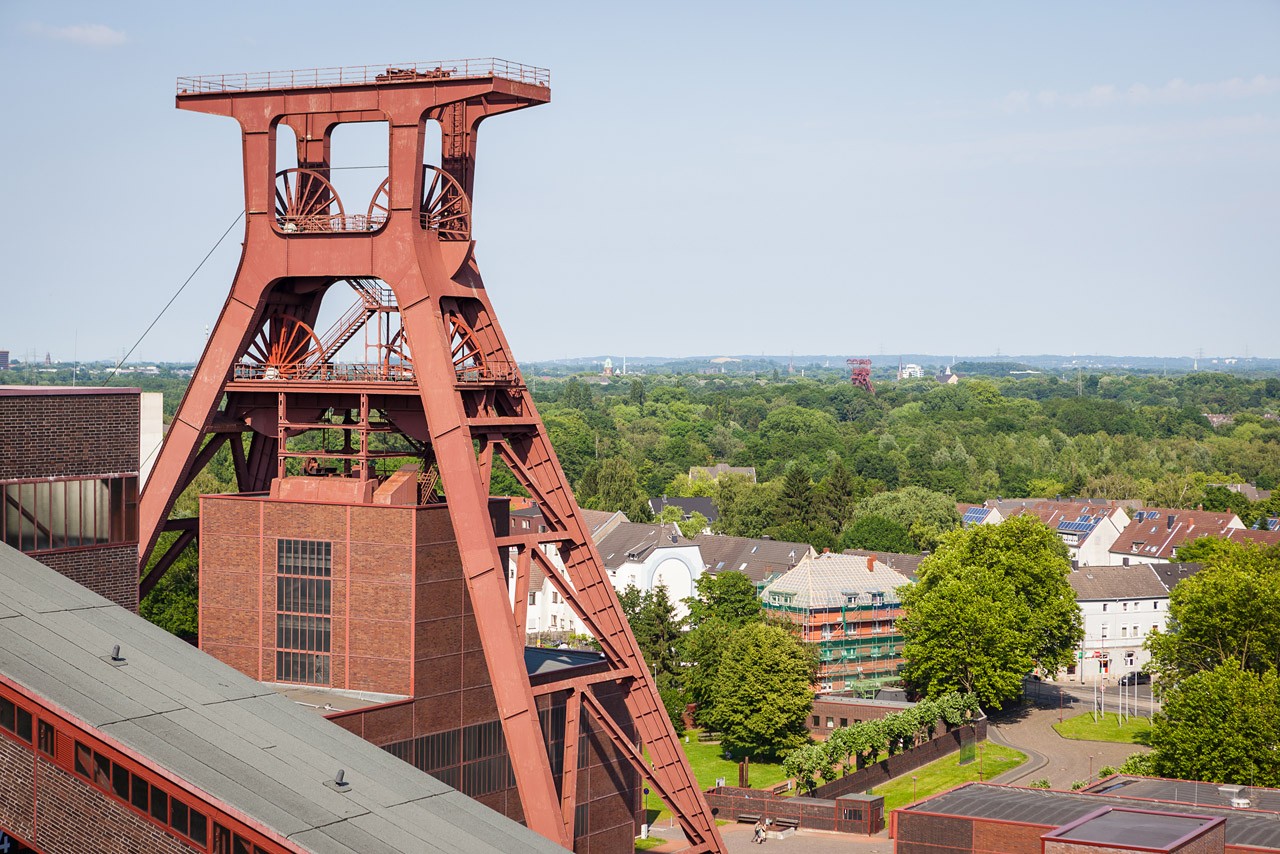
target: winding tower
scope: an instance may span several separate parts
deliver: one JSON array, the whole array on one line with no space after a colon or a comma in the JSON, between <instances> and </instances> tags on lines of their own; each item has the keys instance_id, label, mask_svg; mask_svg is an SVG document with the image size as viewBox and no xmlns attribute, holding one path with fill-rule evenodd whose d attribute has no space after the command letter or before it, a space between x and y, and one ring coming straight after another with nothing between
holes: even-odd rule
<instances>
[{"instance_id":1,"label":"winding tower","mask_svg":"<svg viewBox=\"0 0 1280 854\"><path fill-rule=\"evenodd\" d=\"M848 358L847 363L851 368L851 382L854 387L863 389L869 393L874 394L874 387L870 379L871 371L871 360L863 358Z\"/></svg>"},{"instance_id":2,"label":"winding tower","mask_svg":"<svg viewBox=\"0 0 1280 854\"><path fill-rule=\"evenodd\" d=\"M178 108L236 118L242 129L246 226L243 253L231 290L139 501L141 589L146 594L199 533L196 520L170 518L176 499L225 444L229 448L240 493L265 493L278 481L318 469L358 493L369 494L387 474L379 465L408 456L417 458L418 504L446 504L525 819L530 828L568 848L574 841L578 722L587 715L674 812L694 852L724 851L715 823L680 746L492 307L475 258L470 217L478 125L488 117L549 102L549 74L541 69L491 59L178 79ZM608 666L603 672L532 685L523 658L529 578L536 563L598 641ZM388 129L388 176L370 200L341 198L332 181L331 140L335 127L354 122L385 122ZM499 536L488 510L490 477L499 459L543 509L546 531ZM563 756L552 758L540 732L536 698L550 691L569 692ZM617 720L592 693L592 684L620 687L630 722ZM276 171L277 129L290 127L296 140L297 167ZM326 331L317 327L322 301L345 292L355 299ZM364 331L367 357L357 364L339 362L338 353ZM426 147L429 123L438 124L441 144L438 161ZM566 571L559 571L542 550L550 543L558 548ZM507 565L515 551L514 605L509 595ZM632 725L648 756L628 735Z\"/></svg>"}]
</instances>

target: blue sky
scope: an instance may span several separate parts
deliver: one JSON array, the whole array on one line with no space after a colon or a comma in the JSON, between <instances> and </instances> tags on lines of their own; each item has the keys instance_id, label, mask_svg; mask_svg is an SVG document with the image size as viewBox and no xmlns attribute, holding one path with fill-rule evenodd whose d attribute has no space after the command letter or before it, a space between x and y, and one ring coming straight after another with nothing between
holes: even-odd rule
<instances>
[{"instance_id":1,"label":"blue sky","mask_svg":"<svg viewBox=\"0 0 1280 854\"><path fill-rule=\"evenodd\" d=\"M490 56L551 68L553 103L487 122L481 130L475 201L477 254L492 299L519 358L740 353L1080 353L1280 356L1276 301L1280 262L1280 3L503 3L119 4L0 2L4 178L0 219L8 268L0 320L0 347L68 360L119 357L242 208L238 131L233 121L174 110L174 78L179 75ZM136 352L135 359L194 360L224 300L240 253L237 229ZM369 133L353 132L338 148L349 165L382 165L386 152Z\"/></svg>"}]
</instances>

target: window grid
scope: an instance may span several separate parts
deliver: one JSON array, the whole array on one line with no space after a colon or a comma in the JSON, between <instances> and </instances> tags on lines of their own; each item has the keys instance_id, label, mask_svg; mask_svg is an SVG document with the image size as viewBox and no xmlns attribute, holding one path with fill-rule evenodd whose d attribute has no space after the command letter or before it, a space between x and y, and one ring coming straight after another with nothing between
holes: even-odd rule
<instances>
[{"instance_id":1,"label":"window grid","mask_svg":"<svg viewBox=\"0 0 1280 854\"><path fill-rule=\"evenodd\" d=\"M279 681L323 685L330 685L332 543L323 541L280 539L277 543L277 584L276 677Z\"/></svg>"}]
</instances>

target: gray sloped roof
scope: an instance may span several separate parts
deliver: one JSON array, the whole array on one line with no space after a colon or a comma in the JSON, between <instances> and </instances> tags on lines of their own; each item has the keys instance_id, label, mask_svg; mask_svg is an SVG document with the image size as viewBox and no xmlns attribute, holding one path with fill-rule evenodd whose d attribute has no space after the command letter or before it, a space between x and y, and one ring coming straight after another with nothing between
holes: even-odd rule
<instances>
[{"instance_id":1,"label":"gray sloped roof","mask_svg":"<svg viewBox=\"0 0 1280 854\"><path fill-rule=\"evenodd\" d=\"M692 540L699 547L706 571L712 574L733 571L747 575L758 586L768 578L785 573L814 551L809 544L761 538L752 538L713 534L700 534Z\"/></svg>"},{"instance_id":2,"label":"gray sloped roof","mask_svg":"<svg viewBox=\"0 0 1280 854\"><path fill-rule=\"evenodd\" d=\"M411 852L548 852L564 850L229 667L8 546L0 547L0 671L30 692L97 729L102 736L315 854L407 854ZM341 794L323 785L342 767L351 790ZM127 664L115 667L105 660L117 643Z\"/></svg>"},{"instance_id":3,"label":"gray sloped roof","mask_svg":"<svg viewBox=\"0 0 1280 854\"><path fill-rule=\"evenodd\" d=\"M1083 566L1070 574L1069 581L1079 601L1090 601L1136 598L1167 598L1168 591L1152 567L1144 564L1133 564L1126 566Z\"/></svg>"}]
</instances>

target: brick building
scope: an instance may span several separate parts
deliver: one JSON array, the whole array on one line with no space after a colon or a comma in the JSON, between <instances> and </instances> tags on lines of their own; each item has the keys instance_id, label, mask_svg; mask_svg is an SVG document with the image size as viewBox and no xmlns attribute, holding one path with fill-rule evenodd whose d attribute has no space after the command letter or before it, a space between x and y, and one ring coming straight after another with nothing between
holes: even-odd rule
<instances>
[{"instance_id":1,"label":"brick building","mask_svg":"<svg viewBox=\"0 0 1280 854\"><path fill-rule=\"evenodd\" d=\"M1081 792L1028 789L978 783L967 784L892 812L889 826L897 854L1033 854L1110 851L1180 852L1186 854L1257 854L1280 849L1280 791L1219 784L1120 776L1108 778Z\"/></svg>"},{"instance_id":2,"label":"brick building","mask_svg":"<svg viewBox=\"0 0 1280 854\"><path fill-rule=\"evenodd\" d=\"M200 648L255 679L289 688L295 699L329 712L332 721L518 822L523 815L447 506L417 503L416 474L405 471L379 483L340 477L289 477L273 481L271 493L201 497L201 577ZM631 851L641 808L638 776L589 715L579 721L575 849L581 853ZM537 684L569 675L588 677L607 666L597 654L528 650L525 660L538 698L543 734L553 757L553 775L560 781L566 722L566 691L538 693ZM613 714L626 721L624 708L612 682L590 688ZM507 534L510 516L505 499L491 501L491 521L498 536Z\"/></svg>"},{"instance_id":3,"label":"brick building","mask_svg":"<svg viewBox=\"0 0 1280 854\"><path fill-rule=\"evenodd\" d=\"M378 854L552 852L562 849L327 721L321 715L260 684L9 547L0 544L0 835L0 849L11 854L197 854Z\"/></svg>"},{"instance_id":4,"label":"brick building","mask_svg":"<svg viewBox=\"0 0 1280 854\"><path fill-rule=\"evenodd\" d=\"M818 679L821 692L848 690L869 691L896 678L903 662L901 655L903 639L895 624L902 612L898 589L910 583L906 577L873 558L827 553L802 559L796 567L765 587L761 597L764 610L799 624L803 641L819 645Z\"/></svg>"},{"instance_id":5,"label":"brick building","mask_svg":"<svg viewBox=\"0 0 1280 854\"><path fill-rule=\"evenodd\" d=\"M35 557L39 561L124 607L138 610L138 537L139 447L141 395L138 388L107 388L0 386L0 525L5 543Z\"/></svg>"}]
</instances>

